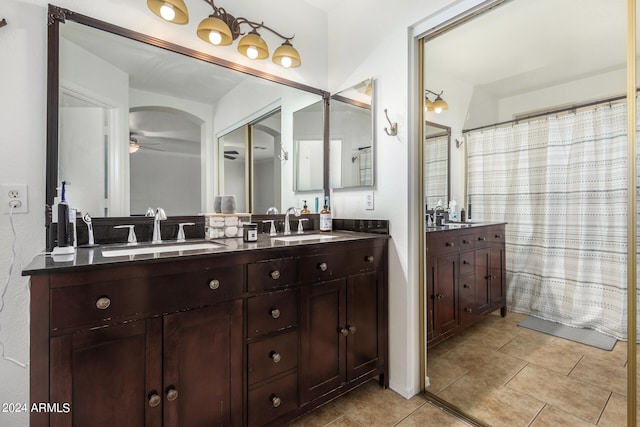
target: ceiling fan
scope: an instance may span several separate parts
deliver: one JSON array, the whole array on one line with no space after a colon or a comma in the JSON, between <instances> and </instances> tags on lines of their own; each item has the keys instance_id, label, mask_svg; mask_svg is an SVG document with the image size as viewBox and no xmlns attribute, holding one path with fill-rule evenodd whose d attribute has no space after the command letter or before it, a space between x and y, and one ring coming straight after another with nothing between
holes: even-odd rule
<instances>
[{"instance_id":1,"label":"ceiling fan","mask_svg":"<svg viewBox=\"0 0 640 427\"><path fill-rule=\"evenodd\" d=\"M134 131L131 131L129 141L129 153L132 154L136 152L140 149L144 149L156 151L164 151L164 150L157 148L150 147L149 145L158 145L158 142L148 142L140 143L134 135L143 136L143 135Z\"/></svg>"},{"instance_id":2,"label":"ceiling fan","mask_svg":"<svg viewBox=\"0 0 640 427\"><path fill-rule=\"evenodd\" d=\"M239 156L239 152L235 150L225 150L224 153L224 157L225 159L234 160Z\"/></svg>"}]
</instances>

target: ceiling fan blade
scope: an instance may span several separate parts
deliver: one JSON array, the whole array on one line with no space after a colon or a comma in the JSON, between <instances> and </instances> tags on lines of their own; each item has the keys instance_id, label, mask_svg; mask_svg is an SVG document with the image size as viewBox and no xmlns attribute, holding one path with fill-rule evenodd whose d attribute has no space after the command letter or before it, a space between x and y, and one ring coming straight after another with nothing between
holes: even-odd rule
<instances>
[{"instance_id":1,"label":"ceiling fan blade","mask_svg":"<svg viewBox=\"0 0 640 427\"><path fill-rule=\"evenodd\" d=\"M239 155L238 151L234 150L226 150L225 149L224 154L236 155Z\"/></svg>"},{"instance_id":2,"label":"ceiling fan blade","mask_svg":"<svg viewBox=\"0 0 640 427\"><path fill-rule=\"evenodd\" d=\"M234 160L236 159L236 157L229 155L225 154L224 157L225 159Z\"/></svg>"}]
</instances>

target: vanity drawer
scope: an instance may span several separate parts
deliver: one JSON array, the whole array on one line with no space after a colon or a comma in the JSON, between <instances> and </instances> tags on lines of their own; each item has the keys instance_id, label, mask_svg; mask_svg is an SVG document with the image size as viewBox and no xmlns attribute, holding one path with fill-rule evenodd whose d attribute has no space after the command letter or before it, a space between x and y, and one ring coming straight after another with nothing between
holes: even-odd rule
<instances>
[{"instance_id":1,"label":"vanity drawer","mask_svg":"<svg viewBox=\"0 0 640 427\"><path fill-rule=\"evenodd\" d=\"M461 251L469 250L474 248L475 247L476 237L477 237L475 233L469 233L465 234L460 234L457 239L458 243L458 249Z\"/></svg>"},{"instance_id":2,"label":"vanity drawer","mask_svg":"<svg viewBox=\"0 0 640 427\"><path fill-rule=\"evenodd\" d=\"M427 234L427 243L426 241L427 251L439 254L449 254L457 252L460 246L459 237L460 236L457 231L448 231L446 232L435 233L438 234L433 236Z\"/></svg>"},{"instance_id":3,"label":"vanity drawer","mask_svg":"<svg viewBox=\"0 0 640 427\"><path fill-rule=\"evenodd\" d=\"M249 292L257 291L267 289L280 287L295 283L297 280L297 263L295 258L291 257L287 258L280 258L267 260L247 265L248 285Z\"/></svg>"},{"instance_id":4,"label":"vanity drawer","mask_svg":"<svg viewBox=\"0 0 640 427\"><path fill-rule=\"evenodd\" d=\"M297 329L289 332L257 341L251 342L248 346L248 380L250 385L263 381L273 376L280 374L297 367L298 349L298 336Z\"/></svg>"},{"instance_id":5,"label":"vanity drawer","mask_svg":"<svg viewBox=\"0 0 640 427\"><path fill-rule=\"evenodd\" d=\"M297 409L298 376L296 372L269 382L249 391L248 395L248 422L249 426L258 426L267 424L282 416Z\"/></svg>"},{"instance_id":6,"label":"vanity drawer","mask_svg":"<svg viewBox=\"0 0 640 427\"><path fill-rule=\"evenodd\" d=\"M297 308L297 290L287 290L249 298L247 300L247 336L250 338L286 328L297 324L298 313Z\"/></svg>"},{"instance_id":7,"label":"vanity drawer","mask_svg":"<svg viewBox=\"0 0 640 427\"><path fill-rule=\"evenodd\" d=\"M491 243L505 243L505 227L502 225L499 226L493 226L487 228L487 241Z\"/></svg>"},{"instance_id":8,"label":"vanity drawer","mask_svg":"<svg viewBox=\"0 0 640 427\"><path fill-rule=\"evenodd\" d=\"M134 278L51 289L51 330L57 330L109 323L203 306L236 298L243 293L243 265L234 265L208 270L201 270L183 273L143 278Z\"/></svg>"},{"instance_id":9,"label":"vanity drawer","mask_svg":"<svg viewBox=\"0 0 640 427\"><path fill-rule=\"evenodd\" d=\"M459 258L459 272L460 276L462 276L474 273L475 259L475 251L468 251L460 253Z\"/></svg>"},{"instance_id":10,"label":"vanity drawer","mask_svg":"<svg viewBox=\"0 0 640 427\"><path fill-rule=\"evenodd\" d=\"M381 245L369 245L357 246L345 245L343 246L335 246L333 252L304 257L300 259L301 278L302 282L324 281L355 274L376 270L382 261L384 247Z\"/></svg>"}]
</instances>

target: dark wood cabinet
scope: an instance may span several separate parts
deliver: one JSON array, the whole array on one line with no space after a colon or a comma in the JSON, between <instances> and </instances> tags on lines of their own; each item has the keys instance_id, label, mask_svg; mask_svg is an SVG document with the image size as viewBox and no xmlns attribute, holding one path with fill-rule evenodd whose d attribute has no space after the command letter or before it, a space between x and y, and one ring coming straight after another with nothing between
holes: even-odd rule
<instances>
[{"instance_id":1,"label":"dark wood cabinet","mask_svg":"<svg viewBox=\"0 0 640 427\"><path fill-rule=\"evenodd\" d=\"M31 369L31 402L68 403L69 411L31 414L31 426L110 426L119 425L152 427L195 426L278 426L377 376L382 385L388 385L387 238L304 245L260 251L239 251L205 257L160 260L150 263L120 263L88 269L55 271L32 276Z\"/></svg>"},{"instance_id":2,"label":"dark wood cabinet","mask_svg":"<svg viewBox=\"0 0 640 427\"><path fill-rule=\"evenodd\" d=\"M505 258L504 224L456 228L426 233L426 292L427 322L426 337L428 345L434 345L466 327L476 323L485 315L500 308L502 316L506 315Z\"/></svg>"}]
</instances>

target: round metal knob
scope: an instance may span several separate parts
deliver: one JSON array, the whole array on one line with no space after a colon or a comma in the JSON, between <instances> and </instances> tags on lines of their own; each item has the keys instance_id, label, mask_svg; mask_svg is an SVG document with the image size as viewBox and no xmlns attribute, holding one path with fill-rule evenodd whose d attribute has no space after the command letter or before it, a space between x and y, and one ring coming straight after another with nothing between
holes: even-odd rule
<instances>
[{"instance_id":1,"label":"round metal knob","mask_svg":"<svg viewBox=\"0 0 640 427\"><path fill-rule=\"evenodd\" d=\"M210 289L215 290L219 288L220 284L219 280L215 279L214 279L210 281L209 284Z\"/></svg>"},{"instance_id":2,"label":"round metal knob","mask_svg":"<svg viewBox=\"0 0 640 427\"><path fill-rule=\"evenodd\" d=\"M469 313L472 313L472 309L470 308L465 308L465 311Z\"/></svg>"},{"instance_id":3,"label":"round metal knob","mask_svg":"<svg viewBox=\"0 0 640 427\"><path fill-rule=\"evenodd\" d=\"M270 357L273 361L275 363L279 363L281 360L281 355L278 353L274 351L272 351L270 355Z\"/></svg>"},{"instance_id":4,"label":"round metal knob","mask_svg":"<svg viewBox=\"0 0 640 427\"><path fill-rule=\"evenodd\" d=\"M109 308L109 307L111 303L110 299L107 297L100 297L96 302L96 307L101 310L105 310L105 309Z\"/></svg>"},{"instance_id":5,"label":"round metal knob","mask_svg":"<svg viewBox=\"0 0 640 427\"><path fill-rule=\"evenodd\" d=\"M274 395L271 398L272 407L277 408L282 404L282 400L278 397Z\"/></svg>"},{"instance_id":6,"label":"round metal knob","mask_svg":"<svg viewBox=\"0 0 640 427\"><path fill-rule=\"evenodd\" d=\"M342 328L340 331L340 333L344 336L348 336L349 332L350 331L346 328Z\"/></svg>"},{"instance_id":7,"label":"round metal knob","mask_svg":"<svg viewBox=\"0 0 640 427\"><path fill-rule=\"evenodd\" d=\"M318 267L321 271L325 271L329 268L328 267L327 263L323 262L319 264Z\"/></svg>"},{"instance_id":8,"label":"round metal knob","mask_svg":"<svg viewBox=\"0 0 640 427\"><path fill-rule=\"evenodd\" d=\"M368 256L366 256L365 259L367 262L372 263L374 262L374 256L370 255Z\"/></svg>"},{"instance_id":9,"label":"round metal knob","mask_svg":"<svg viewBox=\"0 0 640 427\"><path fill-rule=\"evenodd\" d=\"M470 288L470 285L465 283L464 285L463 283L463 287L466 288Z\"/></svg>"},{"instance_id":10,"label":"round metal knob","mask_svg":"<svg viewBox=\"0 0 640 427\"><path fill-rule=\"evenodd\" d=\"M356 333L356 327L352 325L348 327L349 332L353 335Z\"/></svg>"},{"instance_id":11,"label":"round metal knob","mask_svg":"<svg viewBox=\"0 0 640 427\"><path fill-rule=\"evenodd\" d=\"M174 401L178 396L178 391L174 388L172 387L168 389L166 395L168 401Z\"/></svg>"},{"instance_id":12,"label":"round metal knob","mask_svg":"<svg viewBox=\"0 0 640 427\"><path fill-rule=\"evenodd\" d=\"M463 260L463 264L467 265L471 263L470 262L466 260Z\"/></svg>"},{"instance_id":13,"label":"round metal knob","mask_svg":"<svg viewBox=\"0 0 640 427\"><path fill-rule=\"evenodd\" d=\"M480 241L484 241L487 239L484 237L478 237L478 240Z\"/></svg>"},{"instance_id":14,"label":"round metal knob","mask_svg":"<svg viewBox=\"0 0 640 427\"><path fill-rule=\"evenodd\" d=\"M503 237L502 235L498 234L497 235L496 233L495 238L499 239Z\"/></svg>"},{"instance_id":15,"label":"round metal knob","mask_svg":"<svg viewBox=\"0 0 640 427\"><path fill-rule=\"evenodd\" d=\"M277 270L273 271L270 274L273 280L276 280L280 278L280 272Z\"/></svg>"},{"instance_id":16,"label":"round metal knob","mask_svg":"<svg viewBox=\"0 0 640 427\"><path fill-rule=\"evenodd\" d=\"M160 396L156 393L152 393L149 397L148 403L150 407L155 407L159 405L161 401L161 400Z\"/></svg>"},{"instance_id":17,"label":"round metal knob","mask_svg":"<svg viewBox=\"0 0 640 427\"><path fill-rule=\"evenodd\" d=\"M281 314L280 310L278 309L272 309L270 312L271 317L275 319L279 318Z\"/></svg>"},{"instance_id":18,"label":"round metal knob","mask_svg":"<svg viewBox=\"0 0 640 427\"><path fill-rule=\"evenodd\" d=\"M472 242L468 240L463 240L463 244L469 244Z\"/></svg>"},{"instance_id":19,"label":"round metal knob","mask_svg":"<svg viewBox=\"0 0 640 427\"><path fill-rule=\"evenodd\" d=\"M440 300L444 299L444 295L442 294L437 294L435 297L436 300Z\"/></svg>"},{"instance_id":20,"label":"round metal knob","mask_svg":"<svg viewBox=\"0 0 640 427\"><path fill-rule=\"evenodd\" d=\"M456 245L452 242L447 242L444 244L448 247L453 247Z\"/></svg>"}]
</instances>

